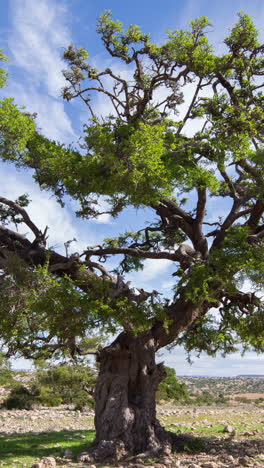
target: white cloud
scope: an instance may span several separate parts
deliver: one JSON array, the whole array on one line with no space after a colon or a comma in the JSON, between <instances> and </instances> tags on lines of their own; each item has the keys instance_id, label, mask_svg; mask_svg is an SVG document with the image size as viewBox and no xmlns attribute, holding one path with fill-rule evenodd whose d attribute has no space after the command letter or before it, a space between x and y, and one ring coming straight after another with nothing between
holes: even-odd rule
<instances>
[{"instance_id":1,"label":"white cloud","mask_svg":"<svg viewBox=\"0 0 264 468\"><path fill-rule=\"evenodd\" d=\"M174 368L178 375L187 375L192 376L201 375L214 377L219 376L231 377L242 374L263 374L263 356L248 351L243 357L238 353L231 354L224 358L220 356L214 357L210 357L203 353L198 357L193 356L192 359L193 365L189 364L186 359L186 353L182 347L177 346L171 351L164 351L160 353L158 361L164 360L166 365Z\"/></svg>"},{"instance_id":2,"label":"white cloud","mask_svg":"<svg viewBox=\"0 0 264 468\"><path fill-rule=\"evenodd\" d=\"M154 259L147 259L144 265L144 269L138 273L137 274L137 280L140 282L145 282L150 281L154 279L158 276L163 274L166 273L172 264L173 263L169 260L165 259L152 260Z\"/></svg>"},{"instance_id":3,"label":"white cloud","mask_svg":"<svg viewBox=\"0 0 264 468\"><path fill-rule=\"evenodd\" d=\"M137 272L133 272L127 275L126 278L127 280L131 281L134 287L142 287L147 290L151 290L155 289L162 293L163 293L161 281L164 283L164 275L168 275L167 278L169 278L170 270L174 266L175 269L175 264L169 260L165 259L145 259L144 266L143 270ZM168 291L163 291L166 292L166 296L168 295Z\"/></svg>"},{"instance_id":4,"label":"white cloud","mask_svg":"<svg viewBox=\"0 0 264 468\"><path fill-rule=\"evenodd\" d=\"M64 6L50 0L10 0L11 26L8 38L8 44L13 57L12 62L18 69L21 76L17 81L10 80L11 85L5 90L5 94L12 95L18 105L24 105L27 110L38 113L37 123L43 133L50 138L70 143L75 137L71 122L64 109L64 104L60 94L65 81L62 74L62 69L66 67L61 57L63 50L71 41L69 33L65 24L67 10Z\"/></svg>"},{"instance_id":5,"label":"white cloud","mask_svg":"<svg viewBox=\"0 0 264 468\"><path fill-rule=\"evenodd\" d=\"M17 65L27 71L35 82L35 85L44 84L51 96L58 97L62 86L64 85L64 79L61 73L64 66L61 56L63 49L71 42L69 33L64 24L66 17L66 7L50 0L12 0L11 6L13 29L9 39L9 46L13 54Z\"/></svg>"},{"instance_id":6,"label":"white cloud","mask_svg":"<svg viewBox=\"0 0 264 468\"><path fill-rule=\"evenodd\" d=\"M42 231L48 226L49 228L48 233L49 237L48 241L49 247L53 247L58 252L65 254L64 242L76 238L77 242L72 243L70 250L82 252L88 245L92 245L96 243L98 239L95 232L92 232L89 228L84 231L74 226L74 220L70 212L67 208L61 208L59 204L46 192L41 191L36 185L32 184L32 180L15 171L14 169L3 167L1 170L1 195L13 200L23 193L28 193L29 197L32 201L28 206L27 211L32 220ZM18 229L32 239L32 235L24 224Z\"/></svg>"}]
</instances>

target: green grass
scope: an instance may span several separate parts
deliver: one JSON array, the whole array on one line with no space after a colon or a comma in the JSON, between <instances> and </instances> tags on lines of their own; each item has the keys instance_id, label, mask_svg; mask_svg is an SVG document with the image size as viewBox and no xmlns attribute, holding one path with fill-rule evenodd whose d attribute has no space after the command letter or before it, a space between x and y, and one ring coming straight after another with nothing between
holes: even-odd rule
<instances>
[{"instance_id":1,"label":"green grass","mask_svg":"<svg viewBox=\"0 0 264 468\"><path fill-rule=\"evenodd\" d=\"M91 430L74 430L70 431L53 432L36 434L36 435L29 433L6 436L0 436L0 467L18 467L20 466L29 467L35 462L43 457L52 456L62 457L66 449L72 450L74 458L80 453L86 450L93 440L94 439L95 431ZM79 438L83 435L87 437L85 439Z\"/></svg>"},{"instance_id":2,"label":"green grass","mask_svg":"<svg viewBox=\"0 0 264 468\"><path fill-rule=\"evenodd\" d=\"M222 435L223 436L229 434L225 430L226 425L220 424L212 424L212 426L208 427L202 425L200 426L196 426L192 429L189 427L182 425L180 427L174 426L170 424L166 424L166 428L172 432L179 433L190 433L194 435L197 435L205 437L210 437ZM236 423L238 424L232 424L232 426L235 430L238 435L242 434L249 430L245 425ZM254 429L261 430L259 431L264 432L264 424L255 424L251 430Z\"/></svg>"}]
</instances>

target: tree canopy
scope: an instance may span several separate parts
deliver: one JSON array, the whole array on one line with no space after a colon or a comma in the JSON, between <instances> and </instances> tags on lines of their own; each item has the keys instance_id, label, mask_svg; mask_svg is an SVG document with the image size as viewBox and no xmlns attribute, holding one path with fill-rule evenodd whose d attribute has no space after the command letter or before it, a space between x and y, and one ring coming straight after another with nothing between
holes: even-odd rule
<instances>
[{"instance_id":1,"label":"tree canopy","mask_svg":"<svg viewBox=\"0 0 264 468\"><path fill-rule=\"evenodd\" d=\"M249 15L240 12L238 21L224 42L223 52L216 55L206 36L211 24L205 16L192 21L188 30L169 31L167 40L161 45L154 44L149 36L132 24L126 31L121 22L113 20L110 12L106 11L98 21L98 31L107 52L120 69L108 68L101 71L94 68L86 50L71 45L63 52L67 67L63 72L67 83L62 95L66 100L81 99L89 112L80 148L67 147L61 143L49 140L36 129L33 116L18 108L11 98L0 102L0 153L2 160L33 170L35 181L42 189L51 191L62 205L68 195L79 203L76 215L86 219L101 215L102 200L107 201L109 213L115 217L130 205L136 208L149 207L154 215L148 224L143 219L142 230L122 233L116 238L106 238L102 245L94 246L70 256L63 256L47 246L47 228L43 233L27 214L28 197L22 194L16 201L0 197L0 263L1 273L0 296L2 300L0 334L7 355L20 354L26 357L39 357L46 353L87 353L91 344L86 342L95 329L112 333L122 330L135 334L150 330L158 342L157 349L167 345L184 344L187 350L197 349L213 354L218 351L225 353L234 351L238 342L259 352L264 350L263 303L256 293L263 288L264 270L263 237L264 190L263 179L264 100L263 89L264 46L259 43L257 31ZM163 299L159 293L132 287L125 277L128 272L144 267L144 259L168 259L175 265L173 299ZM112 107L107 117L96 115L96 98L101 93ZM121 254L119 266L111 273L104 266L106 258ZM222 217L207 209L208 200L225 209ZM22 234L16 227L20 222L30 230L34 240ZM245 292L240 288L247 278L256 292ZM208 311L219 307L218 319ZM0 76L2 87L7 76L2 70ZM129 79L123 78L125 68Z\"/></svg>"}]
</instances>

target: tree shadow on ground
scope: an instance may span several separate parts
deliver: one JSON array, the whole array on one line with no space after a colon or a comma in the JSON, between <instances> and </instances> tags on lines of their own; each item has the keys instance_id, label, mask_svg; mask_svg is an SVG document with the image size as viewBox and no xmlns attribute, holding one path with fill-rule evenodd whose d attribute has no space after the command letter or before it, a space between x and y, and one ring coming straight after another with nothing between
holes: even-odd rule
<instances>
[{"instance_id":1,"label":"tree shadow on ground","mask_svg":"<svg viewBox=\"0 0 264 468\"><path fill-rule=\"evenodd\" d=\"M45 432L37 434L29 433L4 435L0 435L0 461L8 462L11 458L28 457L32 457L35 459L56 454L61 456L66 449L71 449L74 458L81 452L87 450L87 448L93 441L95 434L95 430L71 430L73 431Z\"/></svg>"},{"instance_id":2,"label":"tree shadow on ground","mask_svg":"<svg viewBox=\"0 0 264 468\"><path fill-rule=\"evenodd\" d=\"M177 453L185 452L190 453L195 453L204 452L209 453L211 452L217 454L222 452L230 455L242 457L245 456L255 457L264 453L264 438L255 437L249 438L242 437L238 439L230 437L201 437L189 434L185 434L177 435L173 434L173 450Z\"/></svg>"}]
</instances>

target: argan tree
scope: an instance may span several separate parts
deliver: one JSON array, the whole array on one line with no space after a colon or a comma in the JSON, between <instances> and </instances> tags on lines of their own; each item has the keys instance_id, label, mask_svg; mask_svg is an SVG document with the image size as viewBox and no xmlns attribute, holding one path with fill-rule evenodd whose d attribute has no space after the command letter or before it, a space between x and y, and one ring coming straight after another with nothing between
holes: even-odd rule
<instances>
[{"instance_id":1,"label":"argan tree","mask_svg":"<svg viewBox=\"0 0 264 468\"><path fill-rule=\"evenodd\" d=\"M115 217L128 207L149 208L138 212L149 216L138 231L121 233L118 237L72 255L59 254L47 245L47 228L43 233L29 217L26 208L28 201L25 195L14 201L1 197L0 257L1 269L1 338L8 355L19 353L27 357L69 352L73 356L89 352L86 339L96 330L118 334L113 343L96 351L100 369L96 391L95 441L91 451L95 459L124 456L128 453L157 453L168 448L169 436L156 419L155 393L165 374L164 365L155 363L155 352L169 345L184 344L188 353L194 349L212 354L233 352L237 344L261 352L264 348L264 323L263 304L256 293L263 285L264 273L263 237L264 189L263 179L264 125L263 96L264 51L253 23L247 15L239 13L239 20L225 40L220 54L215 54L206 37L210 24L205 16L192 22L189 30L170 31L164 45L156 45L136 25L124 30L121 22L113 21L108 11L99 20L98 31L114 65L100 72L89 64L87 50L70 45L63 55L68 65L64 73L67 83L62 95L66 100L81 99L89 112L80 150L66 147L41 135L30 124L30 116L19 114L25 124L16 129L15 106L1 126L1 155L3 159L33 170L35 181L44 189L51 191L62 205L66 196L80 203L76 215L88 220L101 214L102 201L108 203L108 213ZM167 259L175 266L173 294L166 299L156 291L146 291L127 282L126 274L143 267L145 259ZM96 98L103 95L111 108L107 117L96 115ZM115 271L108 272L106 259L116 255L117 265ZM27 238L11 226L20 223L32 232ZM246 278L250 286L246 292L242 285Z\"/></svg>"}]
</instances>

